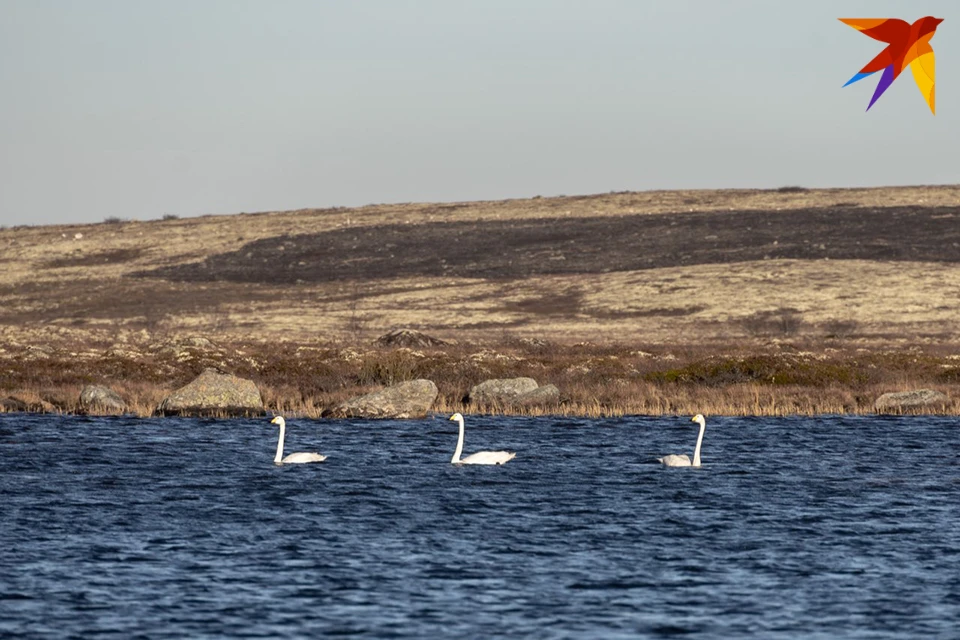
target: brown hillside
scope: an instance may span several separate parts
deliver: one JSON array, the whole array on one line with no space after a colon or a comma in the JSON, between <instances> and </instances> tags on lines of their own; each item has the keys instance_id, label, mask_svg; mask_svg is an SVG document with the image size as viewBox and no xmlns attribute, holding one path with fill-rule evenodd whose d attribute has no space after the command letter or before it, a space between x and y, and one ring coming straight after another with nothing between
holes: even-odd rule
<instances>
[{"instance_id":1,"label":"brown hillside","mask_svg":"<svg viewBox=\"0 0 960 640\"><path fill-rule=\"evenodd\" d=\"M772 331L815 336L843 331L865 340L943 340L958 334L957 302L960 291L960 186L870 189L820 190L799 189L650 192L449 204L408 204L150 221L14 228L0 231L0 335L15 341L114 341L118 336L194 334L242 340L369 340L395 327L417 328L449 340L501 339L504 335L566 341L637 341L666 344L749 339Z\"/></svg>"}]
</instances>

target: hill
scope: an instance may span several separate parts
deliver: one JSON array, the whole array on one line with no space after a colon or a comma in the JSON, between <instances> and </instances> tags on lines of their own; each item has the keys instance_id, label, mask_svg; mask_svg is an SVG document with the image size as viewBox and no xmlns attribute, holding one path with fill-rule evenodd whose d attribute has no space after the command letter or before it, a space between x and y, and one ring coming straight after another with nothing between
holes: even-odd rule
<instances>
[{"instance_id":1,"label":"hill","mask_svg":"<svg viewBox=\"0 0 960 640\"><path fill-rule=\"evenodd\" d=\"M272 406L312 412L359 389L430 372L441 376L442 407L455 407L466 387L486 375L531 375L562 383L571 412L802 412L870 410L877 391L928 383L948 392L960 377L957 367L960 283L960 185L898 188L656 191L482 202L380 205L143 221L106 220L97 224L0 228L0 388L69 409L82 382L115 381L141 400L144 413L163 391L184 382L211 363L252 377L272 395ZM418 329L451 345L429 365L372 344L379 335L400 329ZM313 349L321 364L303 368L303 349ZM710 387L710 409L704 408L706 393L680 383ZM182 350L184 342L215 347Z\"/></svg>"},{"instance_id":2,"label":"hill","mask_svg":"<svg viewBox=\"0 0 960 640\"><path fill-rule=\"evenodd\" d=\"M4 338L16 340L113 340L119 332L196 333L211 337L269 340L367 339L397 327L417 328L442 338L480 340L510 335L555 340L621 341L628 338L657 343L739 340L762 332L766 321L784 318L786 331L815 335L842 332L868 339L890 340L940 338L957 334L956 301L960 285L960 186L808 190L803 189L648 192L469 203L378 205L363 207L60 226L19 227L0 231L0 326Z\"/></svg>"}]
</instances>

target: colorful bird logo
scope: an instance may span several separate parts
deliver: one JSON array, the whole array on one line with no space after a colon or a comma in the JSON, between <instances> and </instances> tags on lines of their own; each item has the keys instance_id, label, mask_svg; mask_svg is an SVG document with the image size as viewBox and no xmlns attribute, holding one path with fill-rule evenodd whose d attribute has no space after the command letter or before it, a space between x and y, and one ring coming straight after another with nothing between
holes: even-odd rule
<instances>
[{"instance_id":1,"label":"colorful bird logo","mask_svg":"<svg viewBox=\"0 0 960 640\"><path fill-rule=\"evenodd\" d=\"M853 83L882 70L883 73L867 109L868 111L905 68L909 64L915 80L931 111L935 115L935 57L933 49L929 43L942 19L927 16L916 21L911 25L900 19L851 19L839 18L842 22L881 42L887 43L887 47L865 66L843 86Z\"/></svg>"}]
</instances>

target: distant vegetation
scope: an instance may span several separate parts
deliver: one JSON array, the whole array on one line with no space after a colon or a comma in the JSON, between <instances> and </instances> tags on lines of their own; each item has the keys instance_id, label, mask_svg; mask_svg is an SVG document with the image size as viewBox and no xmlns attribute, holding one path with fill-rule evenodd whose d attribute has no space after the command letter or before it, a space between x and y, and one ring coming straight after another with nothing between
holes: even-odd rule
<instances>
[{"instance_id":1,"label":"distant vegetation","mask_svg":"<svg viewBox=\"0 0 960 640\"><path fill-rule=\"evenodd\" d=\"M206 367L216 367L255 381L269 410L319 417L323 409L377 387L420 378L432 379L440 390L436 412L481 412L485 409L461 403L471 386L490 378L532 377L542 384L555 383L562 393L559 403L545 406L505 408L497 412L593 416L685 414L762 415L845 413L872 413L874 400L884 392L909 388L932 387L960 399L960 364L950 353L916 349L870 351L833 344L816 352L794 347L786 350L757 348L730 351L704 347L638 349L638 345L566 345L530 339L486 346L456 345L420 349L288 343L235 343L194 347L165 342L104 351L88 350L79 358L80 345L51 348L12 347L0 357L0 390L33 406L44 403L66 412L77 412L80 388L89 383L106 384L121 394L135 413L148 416L164 396L193 379ZM959 409L956 399L944 409L953 415Z\"/></svg>"},{"instance_id":2,"label":"distant vegetation","mask_svg":"<svg viewBox=\"0 0 960 640\"><path fill-rule=\"evenodd\" d=\"M790 308L781 308L776 310L756 312L741 321L743 326L747 333L753 336L792 336L798 333L803 323L802 317L798 310Z\"/></svg>"}]
</instances>

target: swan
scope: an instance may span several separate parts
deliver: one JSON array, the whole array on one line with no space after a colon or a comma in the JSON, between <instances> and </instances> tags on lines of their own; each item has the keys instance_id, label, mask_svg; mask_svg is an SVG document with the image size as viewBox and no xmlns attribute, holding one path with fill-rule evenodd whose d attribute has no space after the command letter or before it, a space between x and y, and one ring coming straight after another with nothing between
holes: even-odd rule
<instances>
[{"instance_id":1,"label":"swan","mask_svg":"<svg viewBox=\"0 0 960 640\"><path fill-rule=\"evenodd\" d=\"M459 436L455 452L451 461L454 464L467 464L496 465L503 464L517 456L515 452L501 451L481 451L470 455L461 459L464 437L464 418L459 412L452 415L449 420L458 422L459 428Z\"/></svg>"},{"instance_id":2,"label":"swan","mask_svg":"<svg viewBox=\"0 0 960 640\"><path fill-rule=\"evenodd\" d=\"M686 454L670 454L658 459L664 466L675 467L701 467L701 461L700 454L702 441L705 429L705 420L702 414L698 414L691 419L691 421L699 423L700 428L694 452L693 462Z\"/></svg>"},{"instance_id":3,"label":"swan","mask_svg":"<svg viewBox=\"0 0 960 640\"><path fill-rule=\"evenodd\" d=\"M274 459L275 464L322 462L328 457L317 453L298 452L290 454L284 458L283 453L285 433L285 419L281 416L275 416L270 423L279 425L279 437L276 455Z\"/></svg>"}]
</instances>

